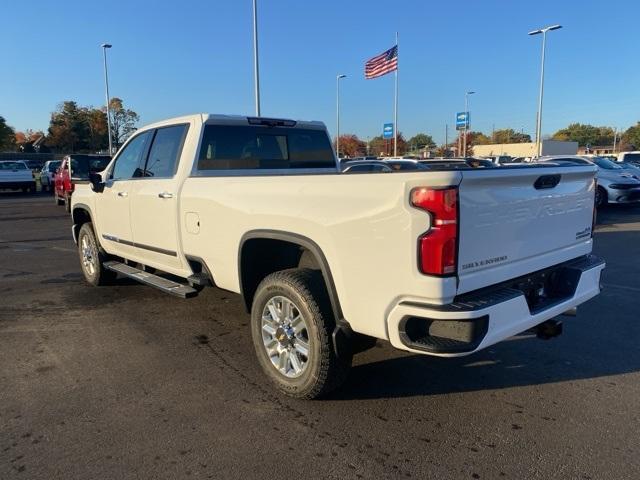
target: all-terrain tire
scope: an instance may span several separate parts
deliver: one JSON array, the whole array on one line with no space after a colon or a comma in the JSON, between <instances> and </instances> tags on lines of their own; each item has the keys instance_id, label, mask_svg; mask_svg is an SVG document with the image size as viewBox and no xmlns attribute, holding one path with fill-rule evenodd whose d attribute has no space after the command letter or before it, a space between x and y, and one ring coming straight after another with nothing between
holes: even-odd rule
<instances>
[{"instance_id":1,"label":"all-terrain tire","mask_svg":"<svg viewBox=\"0 0 640 480\"><path fill-rule=\"evenodd\" d=\"M87 282L95 286L107 285L113 282L117 276L115 272L106 269L103 264L108 260L108 255L102 249L95 236L92 224L89 222L82 225L78 235L78 251L82 271Z\"/></svg>"},{"instance_id":2,"label":"all-terrain tire","mask_svg":"<svg viewBox=\"0 0 640 480\"><path fill-rule=\"evenodd\" d=\"M351 356L342 355L338 357L333 347L332 336L336 324L322 275L319 271L306 268L298 268L276 272L267 276L259 285L254 297L251 312L251 326L253 342L260 365L267 376L280 391L291 397L311 399L323 396L337 388L346 380L351 364ZM302 318L306 328L301 333L307 353L306 357L297 351L295 334L288 347L276 339L285 336L287 331L293 332L292 328L287 329L285 315L278 315L284 318L275 335L264 329L272 330L273 310L274 302L285 302L277 299L285 299L293 304L291 317L297 315ZM296 355L298 365L306 358L302 371L296 374L293 361L288 360L290 367L290 376L286 374L287 367L281 368L280 357L273 353L275 348L282 349L290 348L294 351L288 355ZM268 344L270 342L278 341L277 345L269 349Z\"/></svg>"}]
</instances>

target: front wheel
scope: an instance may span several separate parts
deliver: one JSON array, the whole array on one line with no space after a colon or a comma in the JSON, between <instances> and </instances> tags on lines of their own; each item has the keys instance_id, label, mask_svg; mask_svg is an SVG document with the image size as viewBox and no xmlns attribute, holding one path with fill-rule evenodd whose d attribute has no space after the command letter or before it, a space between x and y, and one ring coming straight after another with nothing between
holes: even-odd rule
<instances>
[{"instance_id":1,"label":"front wheel","mask_svg":"<svg viewBox=\"0 0 640 480\"><path fill-rule=\"evenodd\" d=\"M95 286L99 286L108 284L115 280L117 273L106 269L103 264L107 259L107 254L103 252L95 237L95 234L91 223L84 223L80 229L78 236L78 251L81 265L84 276L87 282Z\"/></svg>"},{"instance_id":2,"label":"front wheel","mask_svg":"<svg viewBox=\"0 0 640 480\"><path fill-rule=\"evenodd\" d=\"M599 186L598 185L595 195L595 205L598 209L599 208L606 205L608 202L608 196L607 192L603 187Z\"/></svg>"},{"instance_id":3,"label":"front wheel","mask_svg":"<svg viewBox=\"0 0 640 480\"><path fill-rule=\"evenodd\" d=\"M267 276L259 285L254 298L251 313L252 338L258 359L262 369L279 390L292 397L311 399L324 395L338 387L344 382L351 364L351 357L337 356L333 348L332 337L335 323L324 283L320 271L305 268L280 271Z\"/></svg>"}]
</instances>

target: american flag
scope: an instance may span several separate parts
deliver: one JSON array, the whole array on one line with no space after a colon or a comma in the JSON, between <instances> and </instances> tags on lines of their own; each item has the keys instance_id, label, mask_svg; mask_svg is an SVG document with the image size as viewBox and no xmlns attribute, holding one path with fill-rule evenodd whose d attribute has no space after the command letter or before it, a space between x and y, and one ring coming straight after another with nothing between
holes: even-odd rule
<instances>
[{"instance_id":1,"label":"american flag","mask_svg":"<svg viewBox=\"0 0 640 480\"><path fill-rule=\"evenodd\" d=\"M398 49L397 45L388 50L368 60L365 65L365 79L371 79L376 78L384 75L390 72L397 70L398 66Z\"/></svg>"}]
</instances>

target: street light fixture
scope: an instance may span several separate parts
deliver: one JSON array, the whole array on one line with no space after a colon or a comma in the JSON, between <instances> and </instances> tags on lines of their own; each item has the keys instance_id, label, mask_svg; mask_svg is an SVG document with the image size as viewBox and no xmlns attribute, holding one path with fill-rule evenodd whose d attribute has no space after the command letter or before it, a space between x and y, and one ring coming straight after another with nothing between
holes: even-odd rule
<instances>
[{"instance_id":1,"label":"street light fixture","mask_svg":"<svg viewBox=\"0 0 640 480\"><path fill-rule=\"evenodd\" d=\"M107 58L106 53L107 49L112 48L112 45L104 42L101 46L103 50L104 68L106 99L107 126L108 128L108 141L109 155L113 155L112 142L112 137L110 121L110 101L108 79Z\"/></svg>"},{"instance_id":2,"label":"street light fixture","mask_svg":"<svg viewBox=\"0 0 640 480\"><path fill-rule=\"evenodd\" d=\"M342 74L336 75L336 155L339 159L339 147L340 125L340 79L346 78L346 75Z\"/></svg>"},{"instance_id":3,"label":"street light fixture","mask_svg":"<svg viewBox=\"0 0 640 480\"><path fill-rule=\"evenodd\" d=\"M466 157L467 151L467 138L468 128L470 124L469 115L469 101L468 97L471 95L477 93L474 91L466 91L465 94L465 115L466 115L464 132L463 147L463 157Z\"/></svg>"},{"instance_id":4,"label":"street light fixture","mask_svg":"<svg viewBox=\"0 0 640 480\"><path fill-rule=\"evenodd\" d=\"M542 111L544 87L544 71L545 63L546 41L546 34L550 31L562 28L563 27L557 24L529 32L528 35L534 35L543 34L541 62L541 71L539 92L538 109L536 125L536 152L537 156L541 156L542 145L541 140Z\"/></svg>"}]
</instances>

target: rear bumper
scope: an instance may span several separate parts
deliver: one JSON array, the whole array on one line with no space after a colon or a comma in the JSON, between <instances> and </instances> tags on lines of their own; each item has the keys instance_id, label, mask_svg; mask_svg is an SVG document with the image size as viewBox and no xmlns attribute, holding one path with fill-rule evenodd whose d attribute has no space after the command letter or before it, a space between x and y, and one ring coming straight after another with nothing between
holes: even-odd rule
<instances>
[{"instance_id":1,"label":"rear bumper","mask_svg":"<svg viewBox=\"0 0 640 480\"><path fill-rule=\"evenodd\" d=\"M399 300L391 310L387 318L389 339L394 347L412 352L446 357L463 356L480 350L531 328L574 308L600 293L600 275L605 266L604 261L592 255L588 255L501 285L484 289L457 297L454 303L447 305L432 305ZM536 282L543 282L548 293L533 300L531 294L539 290Z\"/></svg>"}]
</instances>

